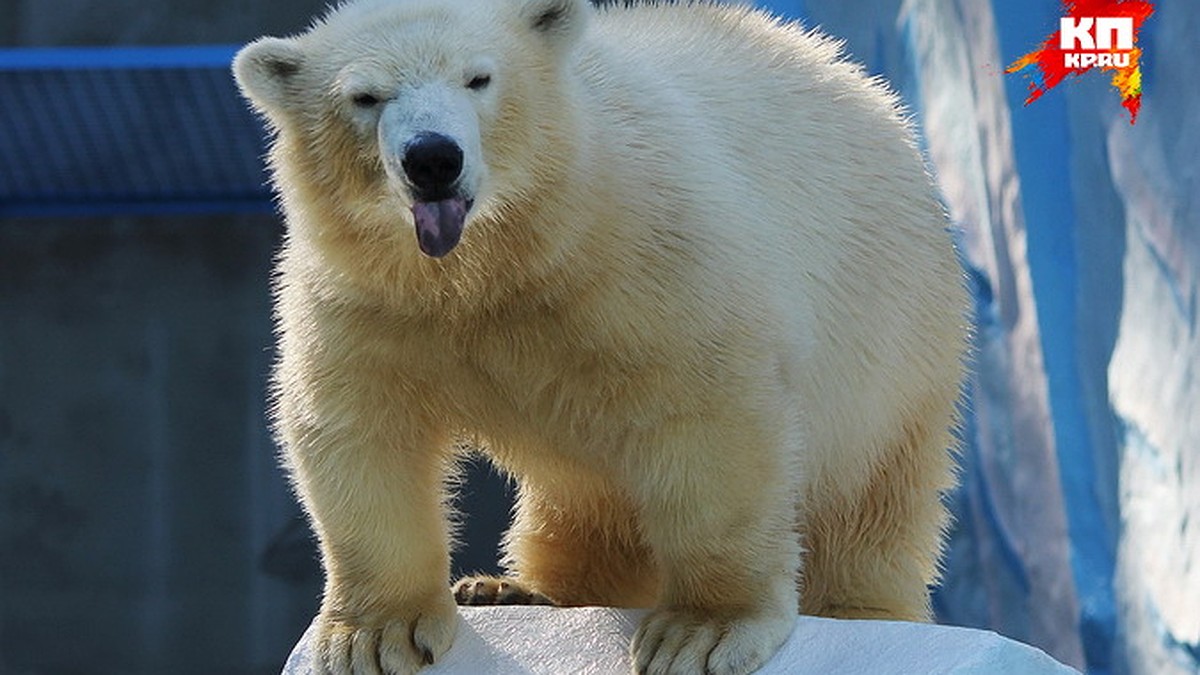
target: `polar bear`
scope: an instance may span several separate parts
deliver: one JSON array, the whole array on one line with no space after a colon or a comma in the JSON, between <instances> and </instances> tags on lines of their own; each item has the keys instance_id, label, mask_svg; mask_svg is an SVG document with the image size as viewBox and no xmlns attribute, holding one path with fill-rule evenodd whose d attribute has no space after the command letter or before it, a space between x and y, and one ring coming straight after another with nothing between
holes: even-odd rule
<instances>
[{"instance_id":1,"label":"polar bear","mask_svg":"<svg viewBox=\"0 0 1200 675\"><path fill-rule=\"evenodd\" d=\"M953 484L952 429L963 364L966 298L942 211L895 96L841 55L838 42L745 7L687 4L596 10L582 0L356 0L337 7L301 35L254 41L238 54L233 67L241 90L273 130L269 165L288 225L275 285L279 356L274 376L274 418L287 466L319 539L327 581L315 638L320 667L333 673L411 673L443 656L456 634L455 594L462 603L538 602L650 607L630 649L637 672L747 673L764 663L789 635L797 613L926 621L947 516L938 497ZM447 491L464 445L479 447L520 484L514 519L505 541L507 578L470 578L450 592Z\"/></svg>"}]
</instances>

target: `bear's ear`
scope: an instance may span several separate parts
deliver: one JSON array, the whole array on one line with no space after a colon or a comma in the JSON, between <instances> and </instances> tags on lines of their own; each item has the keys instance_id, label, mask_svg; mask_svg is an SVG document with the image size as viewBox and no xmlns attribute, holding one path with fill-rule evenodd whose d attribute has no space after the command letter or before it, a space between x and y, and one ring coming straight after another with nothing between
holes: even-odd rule
<instances>
[{"instance_id":1,"label":"bear's ear","mask_svg":"<svg viewBox=\"0 0 1200 675\"><path fill-rule=\"evenodd\" d=\"M292 92L297 88L295 82L304 65L304 54L294 40L269 37L264 37L253 42L241 49L234 58L233 65L234 76L244 96L263 110L277 110L285 107L292 98Z\"/></svg>"},{"instance_id":2,"label":"bear's ear","mask_svg":"<svg viewBox=\"0 0 1200 675\"><path fill-rule=\"evenodd\" d=\"M589 18L590 8L586 0L525 0L521 8L521 17L532 30L548 39L556 46L570 45L583 31Z\"/></svg>"}]
</instances>

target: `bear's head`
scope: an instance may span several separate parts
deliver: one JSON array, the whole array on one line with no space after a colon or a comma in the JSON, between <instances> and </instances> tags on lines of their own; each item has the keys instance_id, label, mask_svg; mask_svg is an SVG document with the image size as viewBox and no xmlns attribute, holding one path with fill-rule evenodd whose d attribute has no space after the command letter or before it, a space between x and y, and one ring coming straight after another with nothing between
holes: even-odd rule
<instances>
[{"instance_id":1,"label":"bear's head","mask_svg":"<svg viewBox=\"0 0 1200 675\"><path fill-rule=\"evenodd\" d=\"M276 186L290 215L309 214L324 227L351 227L375 241L394 240L395 231L416 232L416 243L425 255L439 259L457 246L465 228L484 214L502 213L521 200L535 199L569 151L570 99L563 76L569 53L585 29L590 9L585 0L356 0L338 6L304 33L288 38L264 37L241 49L232 65L238 86L274 131L271 161Z\"/></svg>"}]
</instances>

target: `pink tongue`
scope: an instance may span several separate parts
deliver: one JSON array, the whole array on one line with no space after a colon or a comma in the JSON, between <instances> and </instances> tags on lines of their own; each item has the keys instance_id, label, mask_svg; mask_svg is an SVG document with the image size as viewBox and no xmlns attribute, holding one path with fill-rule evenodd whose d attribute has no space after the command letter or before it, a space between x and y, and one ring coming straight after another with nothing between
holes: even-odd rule
<instances>
[{"instance_id":1,"label":"pink tongue","mask_svg":"<svg viewBox=\"0 0 1200 675\"><path fill-rule=\"evenodd\" d=\"M457 197L434 202L414 202L411 208L414 220L418 242L421 250L430 257L439 258L450 252L458 243L462 233L467 208L465 199Z\"/></svg>"}]
</instances>

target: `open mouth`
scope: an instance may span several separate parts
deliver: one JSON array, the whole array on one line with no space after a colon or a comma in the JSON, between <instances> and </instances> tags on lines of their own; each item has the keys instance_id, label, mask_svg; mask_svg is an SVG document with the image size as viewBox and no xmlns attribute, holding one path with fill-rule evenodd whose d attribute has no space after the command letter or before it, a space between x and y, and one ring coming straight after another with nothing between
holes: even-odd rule
<instances>
[{"instance_id":1,"label":"open mouth","mask_svg":"<svg viewBox=\"0 0 1200 675\"><path fill-rule=\"evenodd\" d=\"M475 200L459 196L453 196L445 199L435 200L427 200L415 199L411 207L418 243L421 251L430 257L441 258L455 248L460 241L466 216L472 207Z\"/></svg>"}]
</instances>

